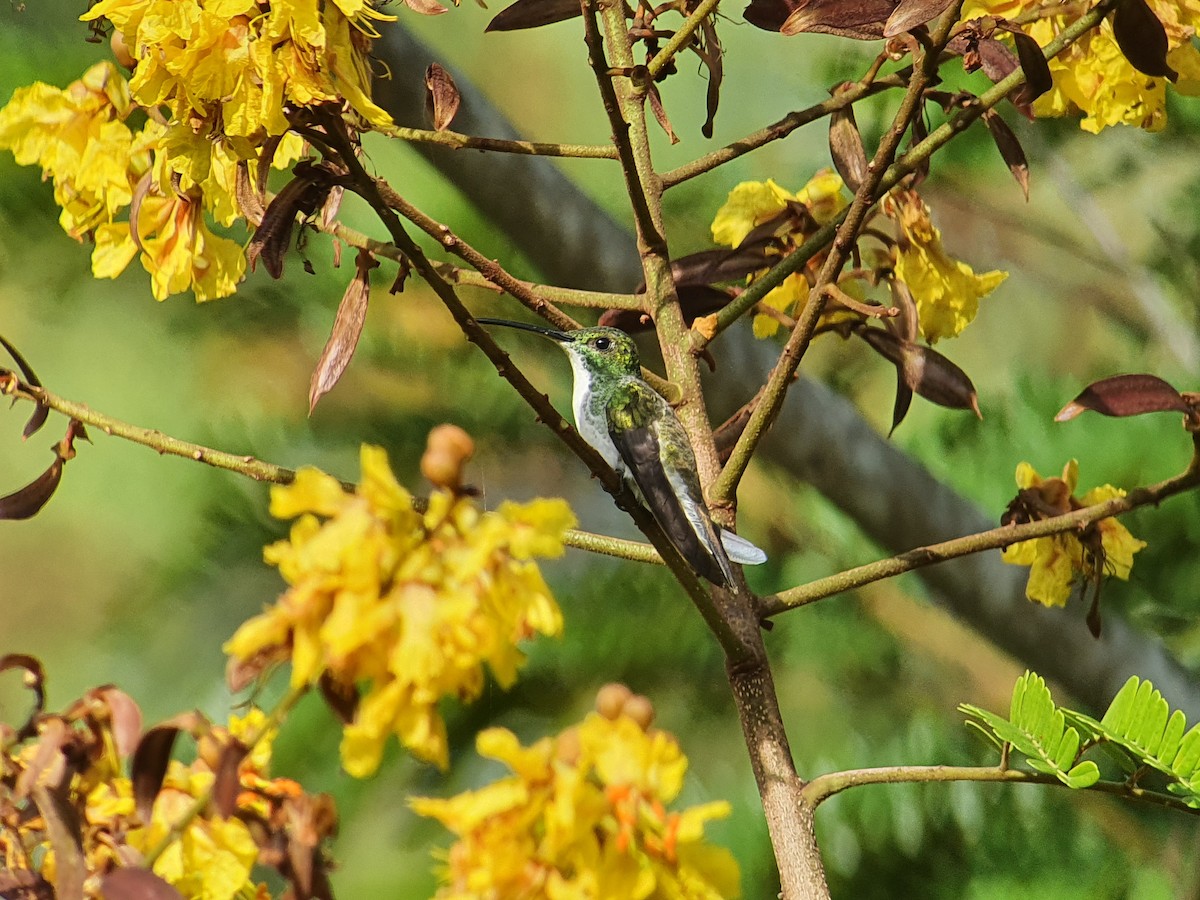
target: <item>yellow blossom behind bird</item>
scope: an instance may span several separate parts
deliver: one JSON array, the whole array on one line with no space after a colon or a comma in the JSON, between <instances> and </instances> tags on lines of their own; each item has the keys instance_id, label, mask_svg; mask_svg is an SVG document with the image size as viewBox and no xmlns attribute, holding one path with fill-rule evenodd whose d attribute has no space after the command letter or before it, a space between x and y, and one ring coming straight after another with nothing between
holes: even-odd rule
<instances>
[{"instance_id":1,"label":"yellow blossom behind bird","mask_svg":"<svg viewBox=\"0 0 1200 900\"><path fill-rule=\"evenodd\" d=\"M533 558L561 556L563 533L576 522L564 500L538 499L526 504L503 503L497 511L482 512L470 498L445 487L433 492L423 513L417 510L411 496L397 482L380 447L362 447L362 481L353 493L345 492L337 480L312 468L302 469L293 484L272 489L271 513L279 518L295 518L289 538L267 547L264 558L279 569L289 588L274 606L243 624L225 647L236 663L254 669L276 659L290 658L292 686L332 684L345 694L361 685L362 693L344 729L341 752L345 770L361 778L377 769L387 738L394 733L418 758L448 766L447 737L437 704L446 696L471 701L483 690L485 662L502 688L511 686L524 659L517 642L534 634L557 635L562 629L561 614Z\"/></svg>"}]
</instances>

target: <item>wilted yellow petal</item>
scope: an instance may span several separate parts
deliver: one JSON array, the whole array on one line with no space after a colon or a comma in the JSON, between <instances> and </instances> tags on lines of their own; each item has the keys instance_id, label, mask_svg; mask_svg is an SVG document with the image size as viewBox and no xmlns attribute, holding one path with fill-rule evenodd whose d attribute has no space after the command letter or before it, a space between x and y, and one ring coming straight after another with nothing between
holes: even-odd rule
<instances>
[{"instance_id":1,"label":"wilted yellow petal","mask_svg":"<svg viewBox=\"0 0 1200 900\"><path fill-rule=\"evenodd\" d=\"M795 200L796 196L783 189L769 178L766 182L744 182L734 187L714 218L711 228L713 239L716 243L736 248L754 228L782 212L789 200Z\"/></svg>"},{"instance_id":2,"label":"wilted yellow petal","mask_svg":"<svg viewBox=\"0 0 1200 900\"><path fill-rule=\"evenodd\" d=\"M929 209L917 195L911 191L892 195L886 210L899 222L904 239L898 250L895 269L896 277L909 287L917 306L921 331L926 340L933 343L942 338L956 336L971 322L977 313L979 301L1007 278L1007 273L997 270L977 276L970 266L947 255L942 246L940 231L932 224Z\"/></svg>"},{"instance_id":3,"label":"wilted yellow petal","mask_svg":"<svg viewBox=\"0 0 1200 900\"><path fill-rule=\"evenodd\" d=\"M306 466L298 470L294 481L289 485L276 485L271 488L270 514L277 519L291 519L306 511L331 518L346 505L347 496L338 480L314 467Z\"/></svg>"}]
</instances>

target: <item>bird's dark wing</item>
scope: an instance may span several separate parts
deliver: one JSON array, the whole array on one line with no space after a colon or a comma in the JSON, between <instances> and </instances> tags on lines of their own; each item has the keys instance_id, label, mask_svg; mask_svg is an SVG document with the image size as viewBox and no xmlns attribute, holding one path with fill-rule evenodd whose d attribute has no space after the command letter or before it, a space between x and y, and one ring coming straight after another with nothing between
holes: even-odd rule
<instances>
[{"instance_id":1,"label":"bird's dark wing","mask_svg":"<svg viewBox=\"0 0 1200 900\"><path fill-rule=\"evenodd\" d=\"M631 477L641 492L649 509L683 557L706 579L718 585L728 585L732 579L732 572L704 502L692 449L684 430L667 402L650 387L638 379L629 379L617 388L607 410L609 434Z\"/></svg>"}]
</instances>

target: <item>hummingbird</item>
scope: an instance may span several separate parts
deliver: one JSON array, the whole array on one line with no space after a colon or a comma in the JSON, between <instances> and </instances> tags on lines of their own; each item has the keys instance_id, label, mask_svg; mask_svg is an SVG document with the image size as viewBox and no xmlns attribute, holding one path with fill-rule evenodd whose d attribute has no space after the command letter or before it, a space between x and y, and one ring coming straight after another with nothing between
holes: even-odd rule
<instances>
[{"instance_id":1,"label":"hummingbird","mask_svg":"<svg viewBox=\"0 0 1200 900\"><path fill-rule=\"evenodd\" d=\"M563 331L507 320L480 317L478 323L522 329L552 339L567 353L573 369L573 412L577 431L624 480L657 521L680 554L702 576L717 586L729 586L734 581L731 560L743 564L765 563L767 554L750 542L714 524L704 500L693 449L671 405L642 378L638 351L631 337L616 328L602 326Z\"/></svg>"}]
</instances>

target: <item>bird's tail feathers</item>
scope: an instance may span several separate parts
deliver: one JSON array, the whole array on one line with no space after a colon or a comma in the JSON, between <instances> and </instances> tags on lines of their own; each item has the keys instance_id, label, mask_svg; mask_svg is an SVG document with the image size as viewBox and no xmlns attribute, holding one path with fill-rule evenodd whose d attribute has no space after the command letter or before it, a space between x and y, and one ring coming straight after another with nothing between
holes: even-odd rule
<instances>
[{"instance_id":1,"label":"bird's tail feathers","mask_svg":"<svg viewBox=\"0 0 1200 900\"><path fill-rule=\"evenodd\" d=\"M720 530L720 536L721 542L730 559L737 563L745 565L758 565L766 562L767 556L764 551L747 540L730 531Z\"/></svg>"}]
</instances>

